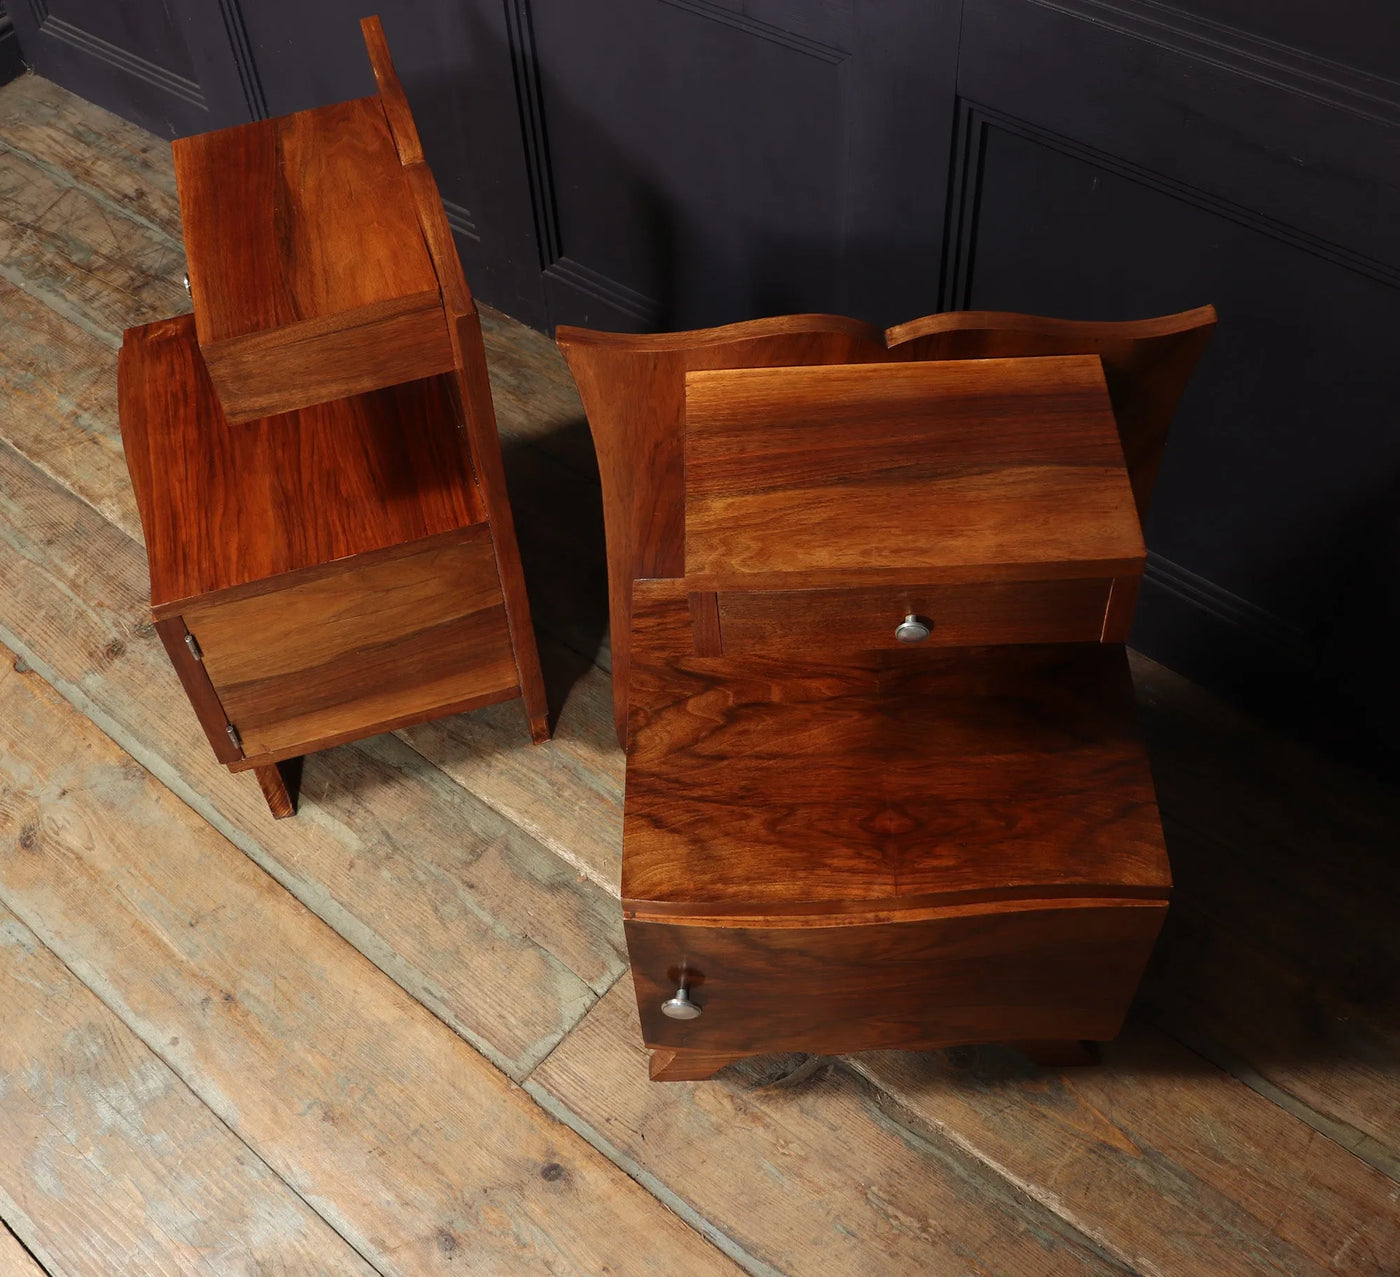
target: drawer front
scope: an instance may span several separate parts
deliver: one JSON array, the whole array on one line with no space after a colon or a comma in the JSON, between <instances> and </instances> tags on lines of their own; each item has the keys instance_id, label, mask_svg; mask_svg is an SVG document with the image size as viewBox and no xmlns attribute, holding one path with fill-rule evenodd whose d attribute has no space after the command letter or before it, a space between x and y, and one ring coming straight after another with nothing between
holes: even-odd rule
<instances>
[{"instance_id":1,"label":"drawer front","mask_svg":"<svg viewBox=\"0 0 1400 1277\"><path fill-rule=\"evenodd\" d=\"M1107 579L991 582L949 585L873 587L831 590L718 593L719 634L724 655L777 655L790 652L849 652L924 646L957 646L1100 641L1113 580ZM902 642L895 632L909 615L927 629L927 636L914 643Z\"/></svg>"},{"instance_id":2,"label":"drawer front","mask_svg":"<svg viewBox=\"0 0 1400 1277\"><path fill-rule=\"evenodd\" d=\"M518 682L489 531L484 524L470 539L367 564L350 560L331 573L252 597L209 602L186 610L184 620L201 650L204 666L228 718L238 731L246 758L302 752L326 742L368 734L402 722L425 718L450 706L507 694Z\"/></svg>"},{"instance_id":3,"label":"drawer front","mask_svg":"<svg viewBox=\"0 0 1400 1277\"><path fill-rule=\"evenodd\" d=\"M951 908L915 921L808 927L717 927L630 920L625 926L646 1045L734 1052L807 1051L826 1054L895 1047L919 1049L967 1043L1060 1038L1105 1040L1117 1034L1166 912L1165 902L1144 900L1098 900ZM701 1014L694 1019L671 1019L661 1009L682 981Z\"/></svg>"}]
</instances>

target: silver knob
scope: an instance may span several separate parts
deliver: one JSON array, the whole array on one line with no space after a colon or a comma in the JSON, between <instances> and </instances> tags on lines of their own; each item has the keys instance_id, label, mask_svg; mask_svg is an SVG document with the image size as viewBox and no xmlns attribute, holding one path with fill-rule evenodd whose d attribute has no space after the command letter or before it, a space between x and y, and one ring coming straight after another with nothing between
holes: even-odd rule
<instances>
[{"instance_id":1,"label":"silver knob","mask_svg":"<svg viewBox=\"0 0 1400 1277\"><path fill-rule=\"evenodd\" d=\"M923 642L929 637L931 630L930 623L914 614L908 614L896 628L895 636L900 642L911 644Z\"/></svg>"},{"instance_id":2,"label":"silver knob","mask_svg":"<svg viewBox=\"0 0 1400 1277\"><path fill-rule=\"evenodd\" d=\"M678 989L675 995L663 1002L661 1008L663 1014L670 1018L678 1020L692 1020L699 1017L702 1013L702 1008L691 1000L687 988L682 984Z\"/></svg>"},{"instance_id":3,"label":"silver knob","mask_svg":"<svg viewBox=\"0 0 1400 1277\"><path fill-rule=\"evenodd\" d=\"M189 275L186 272L183 276L183 284L184 288L187 293L191 293L191 287Z\"/></svg>"}]
</instances>

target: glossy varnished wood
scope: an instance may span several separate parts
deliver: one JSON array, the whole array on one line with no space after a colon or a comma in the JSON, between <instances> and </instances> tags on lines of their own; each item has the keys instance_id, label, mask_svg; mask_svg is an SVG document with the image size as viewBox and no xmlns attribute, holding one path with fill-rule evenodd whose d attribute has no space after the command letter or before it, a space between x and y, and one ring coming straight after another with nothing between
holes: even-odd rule
<instances>
[{"instance_id":1,"label":"glossy varnished wood","mask_svg":"<svg viewBox=\"0 0 1400 1277\"><path fill-rule=\"evenodd\" d=\"M242 421L446 371L453 363L438 283L417 223L414 200L378 95L179 140L174 149L191 289L201 346L229 419Z\"/></svg>"},{"instance_id":2,"label":"glossy varnished wood","mask_svg":"<svg viewBox=\"0 0 1400 1277\"><path fill-rule=\"evenodd\" d=\"M837 657L696 657L683 583L654 581L636 584L622 895L630 917L817 920L830 913L870 915L976 900L1070 896L1166 898L1171 880L1146 757L1132 722L1131 685L1122 648L1091 643Z\"/></svg>"},{"instance_id":3,"label":"glossy varnished wood","mask_svg":"<svg viewBox=\"0 0 1400 1277\"><path fill-rule=\"evenodd\" d=\"M1096 355L1101 359L1139 516L1145 520L1172 416L1198 359L1213 335L1217 319L1213 305L1141 321L1087 322L999 312L951 312L926 316L889 329L885 337L894 359L941 359L1008 358L1081 354Z\"/></svg>"},{"instance_id":4,"label":"glossy varnished wood","mask_svg":"<svg viewBox=\"0 0 1400 1277\"><path fill-rule=\"evenodd\" d=\"M1183 314L1127 323L1082 323L1024 315L958 312L928 316L883 332L857 320L835 315L784 316L686 332L632 335L561 326L556 332L584 405L598 454L606 524L616 726L619 740L626 739L631 583L638 578L682 576L684 572L684 476L685 374L694 370L867 362L1079 354L1101 355L1138 508L1145 509L1170 417L1195 361L1214 330L1215 311L1207 306Z\"/></svg>"},{"instance_id":5,"label":"glossy varnished wood","mask_svg":"<svg viewBox=\"0 0 1400 1277\"><path fill-rule=\"evenodd\" d=\"M691 332L644 335L613 334L562 326L555 332L582 398L598 456L606 530L614 687L614 717L619 740L625 740L632 580L685 574L684 503L685 373L698 369L880 361L887 358L880 331L866 324L840 316L802 315L759 320Z\"/></svg>"},{"instance_id":6,"label":"glossy varnished wood","mask_svg":"<svg viewBox=\"0 0 1400 1277\"><path fill-rule=\"evenodd\" d=\"M715 926L629 921L626 926L644 1040L653 1048L760 1054L789 1050L841 1054L885 1047L918 1050L951 1045L1031 1039L1111 1039L1118 1031L1167 910L1164 901L1096 899L952 906L914 920L813 927ZM660 1011L682 971L702 1015L692 1021L671 1020Z\"/></svg>"},{"instance_id":7,"label":"glossy varnished wood","mask_svg":"<svg viewBox=\"0 0 1400 1277\"><path fill-rule=\"evenodd\" d=\"M449 379L439 378L389 388L229 428L201 360L190 315L128 331L118 373L123 441L147 541L154 607L160 615L175 614L186 600L481 523L485 515L460 438Z\"/></svg>"},{"instance_id":8,"label":"glossy varnished wood","mask_svg":"<svg viewBox=\"0 0 1400 1277\"><path fill-rule=\"evenodd\" d=\"M516 694L516 674L490 539L483 526L464 530L461 539L385 560L349 562L332 575L287 581L278 589L248 597L208 599L186 607L182 618L199 645L209 677L249 759L288 758L346 736L361 736L449 711L461 703L486 701Z\"/></svg>"},{"instance_id":9,"label":"glossy varnished wood","mask_svg":"<svg viewBox=\"0 0 1400 1277\"><path fill-rule=\"evenodd\" d=\"M1140 568L1145 554L1099 361L1092 356L701 371L686 376L685 475L685 576L692 589L797 589L866 584L1110 576Z\"/></svg>"},{"instance_id":10,"label":"glossy varnished wood","mask_svg":"<svg viewBox=\"0 0 1400 1277\"><path fill-rule=\"evenodd\" d=\"M920 649L991 644L1093 642L1103 637L1113 580L994 581L966 584L883 586L848 589L720 592L715 643L722 641L724 654L806 659L841 652L911 650L895 634L904 617L914 615L929 626L929 636L918 645Z\"/></svg>"}]
</instances>

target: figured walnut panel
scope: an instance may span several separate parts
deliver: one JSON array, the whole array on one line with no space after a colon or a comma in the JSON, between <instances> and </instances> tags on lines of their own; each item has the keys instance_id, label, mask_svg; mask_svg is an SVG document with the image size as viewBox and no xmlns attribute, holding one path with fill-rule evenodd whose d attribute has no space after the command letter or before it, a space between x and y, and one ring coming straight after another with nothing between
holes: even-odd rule
<instances>
[{"instance_id":1,"label":"figured walnut panel","mask_svg":"<svg viewBox=\"0 0 1400 1277\"><path fill-rule=\"evenodd\" d=\"M644 1038L648 1045L716 1052L812 1051L831 1055L878 1048L925 1049L956 1044L1027 1039L1110 1039L1117 1033L1167 910L1163 901L1121 900L1004 903L954 908L925 919L856 925L772 928L696 926L628 921L625 926ZM688 1022L663 1016L660 1003L674 993L682 973L702 1016Z\"/></svg>"},{"instance_id":2,"label":"figured walnut panel","mask_svg":"<svg viewBox=\"0 0 1400 1277\"><path fill-rule=\"evenodd\" d=\"M812 916L920 907L957 900L1059 895L1166 897L1171 883L1148 761L1133 723L1132 687L1123 648L1092 643L951 649L803 659L695 655L684 582L638 582L635 598L622 895L631 916L653 918Z\"/></svg>"},{"instance_id":3,"label":"figured walnut panel","mask_svg":"<svg viewBox=\"0 0 1400 1277\"><path fill-rule=\"evenodd\" d=\"M436 277L418 225L415 204L379 98L370 97L178 140L173 145L192 296L201 346L230 421L256 417L445 371L452 366L451 347Z\"/></svg>"},{"instance_id":4,"label":"figured walnut panel","mask_svg":"<svg viewBox=\"0 0 1400 1277\"><path fill-rule=\"evenodd\" d=\"M517 677L491 542L484 526L464 541L395 559L359 565L252 597L204 602L185 610L185 622L203 652L205 668L249 758L307 752L330 740L369 734L387 725L430 717L450 706L513 694Z\"/></svg>"},{"instance_id":5,"label":"figured walnut panel","mask_svg":"<svg viewBox=\"0 0 1400 1277\"><path fill-rule=\"evenodd\" d=\"M811 588L851 584L1106 576L1140 570L1145 552L1101 367L1093 356L692 372L686 378L685 491L685 575L692 590Z\"/></svg>"},{"instance_id":6,"label":"figured walnut panel","mask_svg":"<svg viewBox=\"0 0 1400 1277\"><path fill-rule=\"evenodd\" d=\"M752 654L803 660L834 652L908 649L895 635L896 628L908 614L920 617L932 626L921 647L1100 641L1112 579L991 582L962 585L879 586L841 590L748 591L718 594L719 625L724 655Z\"/></svg>"},{"instance_id":7,"label":"figured walnut panel","mask_svg":"<svg viewBox=\"0 0 1400 1277\"><path fill-rule=\"evenodd\" d=\"M118 379L121 429L150 559L153 607L159 615L179 614L182 601L454 531L486 518L459 429L460 414L451 377L411 382L230 429L217 402L195 339L193 318L187 315L128 330L120 356Z\"/></svg>"}]
</instances>

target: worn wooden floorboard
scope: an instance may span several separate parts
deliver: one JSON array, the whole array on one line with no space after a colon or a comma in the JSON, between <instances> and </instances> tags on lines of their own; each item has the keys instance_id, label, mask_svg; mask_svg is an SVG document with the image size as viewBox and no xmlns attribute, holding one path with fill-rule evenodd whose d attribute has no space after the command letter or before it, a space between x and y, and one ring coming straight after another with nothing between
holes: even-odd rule
<instances>
[{"instance_id":1,"label":"worn wooden floorboard","mask_svg":"<svg viewBox=\"0 0 1400 1277\"><path fill-rule=\"evenodd\" d=\"M1108 1258L1062 1220L938 1138L918 1138L886 1119L866 1088L850 1075L828 1071L791 1089L758 1086L766 1064L731 1067L712 1082L658 1085L649 1082L631 980L627 975L532 1075L526 1088L594 1139L606 1143L625 1164L741 1244L747 1252L775 1270L805 1277L899 1274L1106 1274L1132 1271Z\"/></svg>"},{"instance_id":2,"label":"worn wooden floorboard","mask_svg":"<svg viewBox=\"0 0 1400 1277\"><path fill-rule=\"evenodd\" d=\"M72 702L306 903L508 1072L522 1077L622 970L620 928L611 898L499 815L488 802L461 789L392 738L312 756L305 766L301 815L293 821L274 821L251 777L227 773L215 760L147 620L145 556L139 546L0 443L0 631ZM482 748L530 748L522 714L514 706L516 722L496 720L501 739Z\"/></svg>"},{"instance_id":3,"label":"worn wooden floorboard","mask_svg":"<svg viewBox=\"0 0 1400 1277\"><path fill-rule=\"evenodd\" d=\"M1400 1001L1395 994L1395 974L1400 971L1400 931L1394 924L1394 903L1400 895L1400 800L1382 786L1269 732L1162 667L1139 659L1137 683L1177 886L1172 911L1140 1001L1158 1024L1400 1181Z\"/></svg>"},{"instance_id":4,"label":"worn wooden floorboard","mask_svg":"<svg viewBox=\"0 0 1400 1277\"><path fill-rule=\"evenodd\" d=\"M1378 1277L1400 1270L1400 1188L1386 1176L1151 1027L1132 1024L1116 1042L1104 1046L1101 1066L1051 1072L1033 1069L1012 1053L988 1047L962 1053L963 1067L955 1067L946 1053L875 1053L853 1058L852 1065L927 1130L939 1132L1041 1199L1124 1262L1149 1273L1203 1272L1218 1277L1284 1273L1301 1277L1337 1272Z\"/></svg>"},{"instance_id":5,"label":"worn wooden floorboard","mask_svg":"<svg viewBox=\"0 0 1400 1277\"><path fill-rule=\"evenodd\" d=\"M734 1271L732 1263L526 1095L268 877L32 674L19 673L0 664L0 899L241 1139L371 1263L383 1273L717 1273Z\"/></svg>"},{"instance_id":6,"label":"worn wooden floorboard","mask_svg":"<svg viewBox=\"0 0 1400 1277\"><path fill-rule=\"evenodd\" d=\"M35 75L27 75L11 83L0 96L0 148L20 153L45 168L63 183L83 186L125 217L139 219L178 243L182 237L169 143Z\"/></svg>"},{"instance_id":7,"label":"worn wooden floorboard","mask_svg":"<svg viewBox=\"0 0 1400 1277\"><path fill-rule=\"evenodd\" d=\"M123 325L188 308L167 144L31 76L0 88L0 631L70 703L432 1012L752 1272L1067 1272L1368 1274L1398 1271L1391 1221L1400 1215L1400 1023L1395 996L1398 807L1370 785L1261 730L1147 660L1134 662L1179 891L1130 1036L1095 1077L1033 1073L1002 1054L860 1057L785 1090L755 1090L774 1064L736 1065L712 1084L649 1085L628 982L607 991L624 968L617 917L622 761L611 734L601 520L591 441L568 373L551 341L489 311L482 317L510 485L557 731L552 744L533 750L517 705L503 705L310 758L297 820L271 822L256 786L217 767L146 620L146 567L115 419L115 348ZM232 853L144 774L124 765L146 825L85 795L48 796L53 883L28 882L27 893L53 892L67 873L99 875L137 931L131 972L95 897L36 912L35 925L69 925L107 955L92 971L110 1005L168 940L125 892L124 853L158 826ZM480 1271L530 1271L542 1254L480 1177L530 1179L517 1157L480 1155L452 1203L503 1248ZM186 1019L225 1073L241 1049L272 1061L285 1007L260 1005L251 1043L237 1044L242 1006L191 1008L175 998L161 1013ZM221 945L241 942L262 974L279 969L265 929L240 933L223 911L182 941L206 944L185 979L237 978ZM290 1065L345 1088L340 1045L315 1043L310 1064L289 1030ZM275 891L272 898L373 983L383 978ZM307 1114L294 1115L276 1147L310 1182L320 1177L300 1156ZM357 1189L339 1164L328 1194L364 1226ZM429 1272L449 1258L425 1245L394 1260ZM371 1089L371 1045L359 1037L346 1057ZM465 1118L431 1135L477 1137ZM433 1161L440 1195L459 1167ZM313 1128L326 1148L354 1134ZM97 828L113 847L88 846Z\"/></svg>"},{"instance_id":8,"label":"worn wooden floorboard","mask_svg":"<svg viewBox=\"0 0 1400 1277\"><path fill-rule=\"evenodd\" d=\"M0 1273L7 1277L46 1277L46 1271L27 1251L4 1222L0 1220ZM0 1210L1 1217L4 1210Z\"/></svg>"},{"instance_id":9,"label":"worn wooden floorboard","mask_svg":"<svg viewBox=\"0 0 1400 1277\"><path fill-rule=\"evenodd\" d=\"M276 1176L9 911L0 906L0 996L5 1028L0 1044L0 1214L52 1271L179 1277L184 1274L372 1274L374 1270ZM0 1244L0 1271L7 1271L4 1246Z\"/></svg>"}]
</instances>

